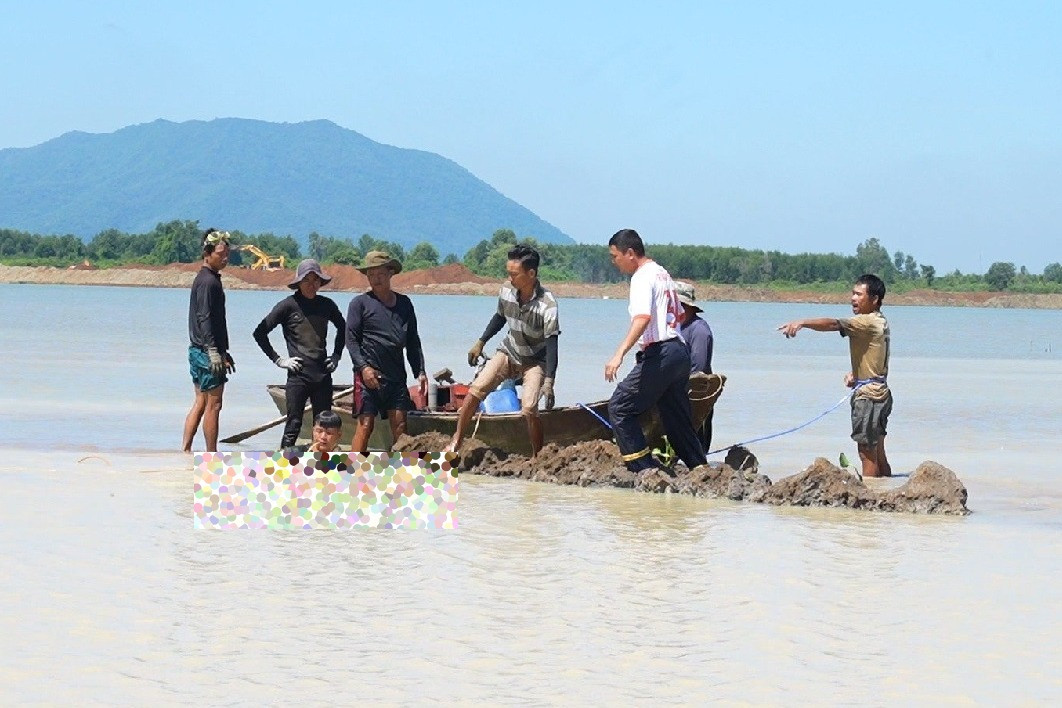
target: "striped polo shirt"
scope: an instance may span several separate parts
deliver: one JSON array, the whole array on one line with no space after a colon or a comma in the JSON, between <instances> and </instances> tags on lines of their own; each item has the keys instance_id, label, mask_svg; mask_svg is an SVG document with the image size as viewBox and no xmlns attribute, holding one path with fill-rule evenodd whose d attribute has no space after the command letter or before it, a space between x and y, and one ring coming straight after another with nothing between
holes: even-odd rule
<instances>
[{"instance_id":1,"label":"striped polo shirt","mask_svg":"<svg viewBox=\"0 0 1062 708\"><path fill-rule=\"evenodd\" d=\"M516 289L509 284L503 285L499 295L497 312L507 320L508 332L499 349L504 352L516 363L523 366L545 363L546 341L549 337L559 334L558 305L552 293L536 282L535 292L528 302L520 304Z\"/></svg>"}]
</instances>

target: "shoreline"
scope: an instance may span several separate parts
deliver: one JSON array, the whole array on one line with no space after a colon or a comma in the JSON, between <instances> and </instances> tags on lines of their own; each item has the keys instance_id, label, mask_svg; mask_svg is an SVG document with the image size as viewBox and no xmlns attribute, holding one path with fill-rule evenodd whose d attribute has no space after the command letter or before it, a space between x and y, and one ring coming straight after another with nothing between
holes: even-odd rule
<instances>
[{"instance_id":1,"label":"shoreline","mask_svg":"<svg viewBox=\"0 0 1062 708\"><path fill-rule=\"evenodd\" d=\"M189 288L200 265L196 263L164 266L123 266L106 269L61 268L53 266L0 266L0 283L93 286ZM886 303L893 306L983 307L1017 309L1062 309L1062 294L1040 294L997 292L950 292L921 289L887 296ZM503 280L477 277L460 264L400 273L394 279L394 289L411 294L472 295L495 296ZM698 301L833 304L847 304L848 292L824 293L807 290L776 290L760 287L695 283ZM231 266L221 272L225 289L287 291L286 283L292 278L292 270L256 271ZM628 290L627 283L597 284L546 281L544 285L559 297L590 299L626 299ZM364 276L350 266L328 266L328 272L342 271L329 289L334 292L359 292L368 288Z\"/></svg>"}]
</instances>

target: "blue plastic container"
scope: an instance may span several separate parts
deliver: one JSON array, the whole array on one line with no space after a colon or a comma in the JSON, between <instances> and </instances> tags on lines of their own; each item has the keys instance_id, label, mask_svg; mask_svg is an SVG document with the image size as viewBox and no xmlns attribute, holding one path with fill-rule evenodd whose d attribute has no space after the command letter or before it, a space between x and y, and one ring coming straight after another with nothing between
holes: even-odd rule
<instances>
[{"instance_id":1,"label":"blue plastic container","mask_svg":"<svg viewBox=\"0 0 1062 708\"><path fill-rule=\"evenodd\" d=\"M520 409L520 402L515 390L515 383L511 380L506 380L494 391L488 394L480 404L480 410L488 414L518 412Z\"/></svg>"}]
</instances>

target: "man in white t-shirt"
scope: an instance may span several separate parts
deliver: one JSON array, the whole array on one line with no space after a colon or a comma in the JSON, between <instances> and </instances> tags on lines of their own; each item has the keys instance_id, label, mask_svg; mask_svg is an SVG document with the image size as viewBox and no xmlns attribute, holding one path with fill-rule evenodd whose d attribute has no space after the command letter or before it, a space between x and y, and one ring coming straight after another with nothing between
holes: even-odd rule
<instances>
[{"instance_id":1,"label":"man in white t-shirt","mask_svg":"<svg viewBox=\"0 0 1062 708\"><path fill-rule=\"evenodd\" d=\"M693 427L688 394L690 356L688 348L678 334L681 307L672 278L664 268L646 256L643 242L637 232L631 229L622 229L609 240L609 250L613 263L623 274L632 275L628 307L631 323L626 337L605 367L605 380L614 381L625 355L636 343L641 344L635 366L617 386L609 402L608 410L617 442L627 468L634 472L658 466L651 454L639 422L639 416L656 405L668 439L679 458L691 469L706 463L705 453Z\"/></svg>"}]
</instances>

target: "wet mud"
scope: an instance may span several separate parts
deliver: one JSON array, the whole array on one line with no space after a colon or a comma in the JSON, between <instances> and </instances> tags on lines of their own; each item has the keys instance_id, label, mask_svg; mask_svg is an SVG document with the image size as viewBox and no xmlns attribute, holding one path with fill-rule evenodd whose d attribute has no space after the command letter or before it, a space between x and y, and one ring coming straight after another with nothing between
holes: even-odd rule
<instances>
[{"instance_id":1,"label":"wet mud","mask_svg":"<svg viewBox=\"0 0 1062 708\"><path fill-rule=\"evenodd\" d=\"M489 447L472 438L462 445L458 469L463 472L565 485L617 487L652 493L672 493L775 505L844 508L878 511L930 514L968 515L966 488L953 471L935 462L923 462L901 486L879 489L868 485L851 471L840 468L823 458L817 458L804 470L775 482L759 472L757 458L745 448L732 447L723 463L714 462L689 470L679 462L672 470L655 469L633 474L624 467L615 443L597 440L564 447L546 445L536 460ZM395 444L395 451L442 450L450 440L437 432L414 436L403 436Z\"/></svg>"}]
</instances>

